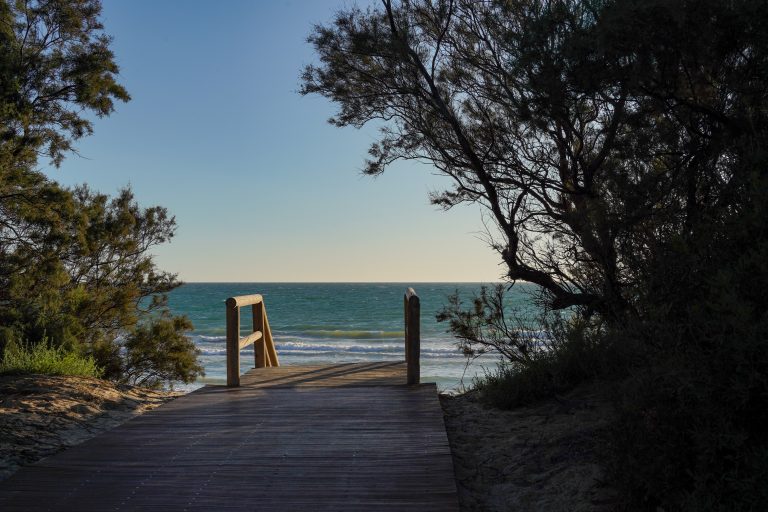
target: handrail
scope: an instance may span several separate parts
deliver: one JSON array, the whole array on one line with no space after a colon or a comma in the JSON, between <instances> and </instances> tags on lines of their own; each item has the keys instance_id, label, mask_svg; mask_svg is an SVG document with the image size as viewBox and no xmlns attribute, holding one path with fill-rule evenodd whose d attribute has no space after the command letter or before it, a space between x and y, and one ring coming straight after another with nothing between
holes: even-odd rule
<instances>
[{"instance_id":1,"label":"handrail","mask_svg":"<svg viewBox=\"0 0 768 512\"><path fill-rule=\"evenodd\" d=\"M267 316L264 300L261 295L255 294L228 298L226 302L226 316L227 332L226 336L227 348L227 386L236 387L240 385L240 349L254 343L255 368L279 366L279 362ZM246 337L240 338L240 307L252 306L253 332Z\"/></svg>"},{"instance_id":2,"label":"handrail","mask_svg":"<svg viewBox=\"0 0 768 512\"><path fill-rule=\"evenodd\" d=\"M407 370L407 384L411 385L420 383L420 301L418 296L413 288L408 288L404 296L405 347L405 355Z\"/></svg>"},{"instance_id":3,"label":"handrail","mask_svg":"<svg viewBox=\"0 0 768 512\"><path fill-rule=\"evenodd\" d=\"M267 316L263 296L256 294L228 298L226 302L227 346L227 387L238 387L240 383L240 350L254 343L255 368L280 366ZM413 288L408 288L404 296L405 354L407 371L406 382L410 385L419 384L420 380L420 299ZM247 336L240 338L240 307L252 306L253 332Z\"/></svg>"}]
</instances>

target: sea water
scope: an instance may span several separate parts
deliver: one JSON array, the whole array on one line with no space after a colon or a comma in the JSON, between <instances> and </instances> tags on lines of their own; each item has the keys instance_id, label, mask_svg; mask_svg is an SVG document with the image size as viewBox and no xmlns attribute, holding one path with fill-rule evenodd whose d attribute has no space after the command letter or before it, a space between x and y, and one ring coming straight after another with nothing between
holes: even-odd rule
<instances>
[{"instance_id":1,"label":"sea water","mask_svg":"<svg viewBox=\"0 0 768 512\"><path fill-rule=\"evenodd\" d=\"M187 283L170 293L169 305L173 313L187 315L196 327L189 335L200 351L200 361L206 373L192 388L207 383L224 383L226 378L225 301L228 297L258 293L264 297L268 318L281 365L320 364L398 360L404 360L403 296L408 286L413 286L420 298L421 310L421 382L436 382L440 390L454 390L470 386L475 377L493 369L498 361L497 357L487 354L470 362L457 348L457 340L447 333L447 323L437 323L435 316L448 301L448 296L457 292L467 305L480 290L480 283L421 283L417 284L371 283ZM518 284L507 293L511 307L532 308L530 289L524 284ZM241 309L241 336L251 333L251 313L248 307ZM252 346L241 351L241 372L253 367Z\"/></svg>"}]
</instances>

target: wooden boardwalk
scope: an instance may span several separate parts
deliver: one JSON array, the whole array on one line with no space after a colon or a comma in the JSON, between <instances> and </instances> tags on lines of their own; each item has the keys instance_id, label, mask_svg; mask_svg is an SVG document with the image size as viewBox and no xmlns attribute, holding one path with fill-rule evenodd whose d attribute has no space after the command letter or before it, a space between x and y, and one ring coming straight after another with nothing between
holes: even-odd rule
<instances>
[{"instance_id":1,"label":"wooden boardwalk","mask_svg":"<svg viewBox=\"0 0 768 512\"><path fill-rule=\"evenodd\" d=\"M208 386L177 399L78 446L27 467L0 484L0 511L15 511L275 511L458 511L458 507L451 455L434 383L405 387L405 362L340 364L329 366L288 366L255 369L242 376L241 387Z\"/></svg>"}]
</instances>

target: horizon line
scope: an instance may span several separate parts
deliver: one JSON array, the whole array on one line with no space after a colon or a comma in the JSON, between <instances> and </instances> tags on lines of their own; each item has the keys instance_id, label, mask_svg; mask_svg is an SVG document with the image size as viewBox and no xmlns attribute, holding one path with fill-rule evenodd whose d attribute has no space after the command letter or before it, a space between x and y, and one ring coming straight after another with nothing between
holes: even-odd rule
<instances>
[{"instance_id":1,"label":"horizon line","mask_svg":"<svg viewBox=\"0 0 768 512\"><path fill-rule=\"evenodd\" d=\"M512 284L511 282L503 281L191 281L193 280L186 281L182 280L182 284L498 284L507 283ZM530 284L526 281L519 280L515 282Z\"/></svg>"}]
</instances>

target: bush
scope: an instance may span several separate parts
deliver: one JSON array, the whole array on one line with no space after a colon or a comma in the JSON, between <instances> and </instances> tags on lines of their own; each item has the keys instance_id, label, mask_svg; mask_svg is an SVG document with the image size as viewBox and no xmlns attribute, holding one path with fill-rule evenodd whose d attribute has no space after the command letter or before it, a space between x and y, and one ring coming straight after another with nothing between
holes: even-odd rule
<instances>
[{"instance_id":1,"label":"bush","mask_svg":"<svg viewBox=\"0 0 768 512\"><path fill-rule=\"evenodd\" d=\"M495 407L506 409L528 404L567 392L583 384L600 380L620 379L631 365L636 354L630 343L614 343L614 337L601 332L600 328L573 317L567 320L559 317L548 323L546 331L550 337L542 349L532 353L527 361L516 361L502 360L497 369L474 382L475 388L479 390L483 399Z\"/></svg>"},{"instance_id":2,"label":"bush","mask_svg":"<svg viewBox=\"0 0 768 512\"><path fill-rule=\"evenodd\" d=\"M53 347L46 341L32 345L26 344L20 345L13 340L6 344L0 364L0 374L28 374L65 375L100 378L103 371L97 366L93 356L84 356L76 352L67 350L62 347Z\"/></svg>"},{"instance_id":3,"label":"bush","mask_svg":"<svg viewBox=\"0 0 768 512\"><path fill-rule=\"evenodd\" d=\"M643 326L625 327L625 336L645 339L650 357L615 390L619 421L611 434L608 457L613 483L622 489L631 508L642 510L765 510L768 499L768 314L768 233L765 220L768 216L768 177L755 178L752 203L727 218L699 223L699 236L656 246L657 259L648 262L648 278L644 281Z\"/></svg>"},{"instance_id":4,"label":"bush","mask_svg":"<svg viewBox=\"0 0 768 512\"><path fill-rule=\"evenodd\" d=\"M500 355L500 364L495 370L476 380L475 385L484 399L494 406L505 409L527 404L569 391L584 383L600 379L623 378L632 364L636 364L639 354L638 345L617 336L595 317L589 317L580 311L553 312L545 310L536 312L523 308L516 308L507 294L507 286L501 284L491 287L483 286L467 305L462 301L457 292L448 298L448 302L436 317L439 322L449 322L448 330L456 337L458 348L470 359L482 354L494 353ZM532 303L541 303L539 296L531 292L530 297Z\"/></svg>"},{"instance_id":5,"label":"bush","mask_svg":"<svg viewBox=\"0 0 768 512\"><path fill-rule=\"evenodd\" d=\"M124 354L122 358L124 367L121 372L122 380L138 385L153 387L158 387L165 383L172 387L177 380L186 383L192 382L199 376L204 375L203 367L199 364L197 357L200 351L184 333L192 329L192 324L186 316L171 316L167 313L138 326L126 339L123 344Z\"/></svg>"},{"instance_id":6,"label":"bush","mask_svg":"<svg viewBox=\"0 0 768 512\"><path fill-rule=\"evenodd\" d=\"M448 322L448 331L456 337L459 349L469 358L488 353L497 353L506 361L515 364L525 365L535 359L541 347L541 339L542 329L538 326L537 321L524 311L514 309L506 295L506 285L498 284L492 287L482 286L479 294L474 296L467 309L457 291L448 298L448 302L436 316L437 322Z\"/></svg>"},{"instance_id":7,"label":"bush","mask_svg":"<svg viewBox=\"0 0 768 512\"><path fill-rule=\"evenodd\" d=\"M176 221L161 207L141 208L127 188L112 198L92 191L85 186L66 190L43 176L37 176L36 187L27 191L31 197L39 197L38 188L57 198L34 209L22 198L17 198L13 205L5 201L6 212L12 206L19 210L11 223L30 238L26 242L3 247L0 257L0 352L7 339L26 340L34 344L45 338L55 346L94 357L105 378L119 382L133 380L133 376L124 374L134 363L125 358L124 342L139 326L162 316L169 316L166 294L181 284L174 274L160 271L153 260L152 247L172 239ZM197 356L192 344L176 343L171 351L164 345L151 360L164 366L157 369L158 375L168 375L169 358L179 357L176 368L180 380L187 382L197 374L194 363L188 362ZM48 213L42 218L30 218L30 211ZM147 359L137 358L145 374ZM151 340L144 339L144 350ZM159 345L167 342L157 339Z\"/></svg>"},{"instance_id":8,"label":"bush","mask_svg":"<svg viewBox=\"0 0 768 512\"><path fill-rule=\"evenodd\" d=\"M768 432L765 427L768 417L768 384L764 378L768 355L767 347L742 347L719 352L692 349L672 355L654 365L638 371L623 383L617 394L618 421L612 430L609 448L610 473L634 510L655 510L659 507L665 510L759 510L768 500Z\"/></svg>"}]
</instances>

